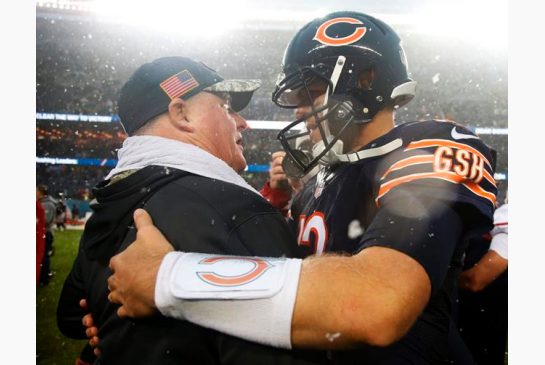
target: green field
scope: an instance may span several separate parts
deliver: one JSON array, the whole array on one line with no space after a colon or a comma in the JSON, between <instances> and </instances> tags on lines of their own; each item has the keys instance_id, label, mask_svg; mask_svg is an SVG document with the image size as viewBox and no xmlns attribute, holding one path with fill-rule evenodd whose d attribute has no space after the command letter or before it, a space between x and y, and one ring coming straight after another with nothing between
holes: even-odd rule
<instances>
[{"instance_id":1,"label":"green field","mask_svg":"<svg viewBox=\"0 0 545 365\"><path fill-rule=\"evenodd\" d=\"M66 338L61 334L56 325L56 309L59 296L64 280L70 269L77 252L80 237L83 231L73 230L60 231L54 231L54 240L55 254L51 258L51 264L52 270L55 274L48 286L41 286L37 288L36 299L36 342L37 364L48 365L73 365L81 350L85 346L86 340L77 341Z\"/></svg>"}]
</instances>

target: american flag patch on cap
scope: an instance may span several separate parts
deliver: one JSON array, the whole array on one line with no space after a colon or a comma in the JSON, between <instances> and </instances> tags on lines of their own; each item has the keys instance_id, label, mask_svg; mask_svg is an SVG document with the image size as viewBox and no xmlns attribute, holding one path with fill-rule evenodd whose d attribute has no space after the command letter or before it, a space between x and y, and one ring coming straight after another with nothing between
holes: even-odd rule
<instances>
[{"instance_id":1,"label":"american flag patch on cap","mask_svg":"<svg viewBox=\"0 0 545 365\"><path fill-rule=\"evenodd\" d=\"M188 70L184 70L170 77L161 83L160 86L163 90L170 98L171 100L179 97L198 86L200 84L196 81Z\"/></svg>"}]
</instances>

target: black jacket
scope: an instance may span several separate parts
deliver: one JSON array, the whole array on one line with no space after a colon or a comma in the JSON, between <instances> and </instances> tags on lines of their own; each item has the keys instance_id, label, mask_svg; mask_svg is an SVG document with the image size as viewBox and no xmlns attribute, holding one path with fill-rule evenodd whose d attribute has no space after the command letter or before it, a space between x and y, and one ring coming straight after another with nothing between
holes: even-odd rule
<instances>
[{"instance_id":1,"label":"black jacket","mask_svg":"<svg viewBox=\"0 0 545 365\"><path fill-rule=\"evenodd\" d=\"M76 261L63 287L57 311L58 326L63 334L72 338L86 338L80 318L87 313L79 308L79 300L85 297L99 329L101 356L97 364L177 364L300 364L315 363L323 357L318 353L284 351L255 344L194 325L188 322L166 318L160 315L143 319L120 319L116 313L118 307L107 300L107 278L112 274L107 265L110 258L127 247L135 238L132 216L136 208L143 207L150 213L156 225L179 251L279 257L283 255L294 257L298 254L296 242L283 217L260 196L236 185L165 167L149 166L115 183L103 182L93 191L98 202L92 205L94 212L85 227Z\"/></svg>"}]
</instances>

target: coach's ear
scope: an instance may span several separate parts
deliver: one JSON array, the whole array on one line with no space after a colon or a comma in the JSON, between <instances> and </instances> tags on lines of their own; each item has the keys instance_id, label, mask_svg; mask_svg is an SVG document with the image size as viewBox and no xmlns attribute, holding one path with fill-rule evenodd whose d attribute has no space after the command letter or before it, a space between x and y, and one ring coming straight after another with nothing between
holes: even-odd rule
<instances>
[{"instance_id":1,"label":"coach's ear","mask_svg":"<svg viewBox=\"0 0 545 365\"><path fill-rule=\"evenodd\" d=\"M181 130L187 132L194 132L194 126L189 122L188 117L188 102L180 98L175 98L169 103L168 110L169 118L172 125Z\"/></svg>"}]
</instances>

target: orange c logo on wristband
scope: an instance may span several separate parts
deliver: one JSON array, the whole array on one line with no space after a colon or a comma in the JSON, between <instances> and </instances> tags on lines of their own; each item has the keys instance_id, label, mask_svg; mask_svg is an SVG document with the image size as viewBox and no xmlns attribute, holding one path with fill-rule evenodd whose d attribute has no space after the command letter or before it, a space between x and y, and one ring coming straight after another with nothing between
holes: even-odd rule
<instances>
[{"instance_id":1,"label":"orange c logo on wristband","mask_svg":"<svg viewBox=\"0 0 545 365\"><path fill-rule=\"evenodd\" d=\"M360 20L354 18L348 17L342 17L338 18L331 19L325 22L318 28L316 33L313 39L314 39L325 45L332 46L341 46L350 44L355 42L362 38L366 34L367 29ZM334 38L327 35L327 29L331 26L339 23L346 23L360 25L355 27L355 30L350 34L344 37L338 38Z\"/></svg>"},{"instance_id":2,"label":"orange c logo on wristband","mask_svg":"<svg viewBox=\"0 0 545 365\"><path fill-rule=\"evenodd\" d=\"M212 265L218 262L228 260L240 260L249 262L253 264L252 268L238 275L232 275L228 276L219 274L215 272L197 272L198 277L202 280L212 285L225 287L240 286L251 282L258 278L273 265L267 261L259 258L237 257L229 256L221 257L217 257L207 258L200 261L199 264L207 264Z\"/></svg>"}]
</instances>

